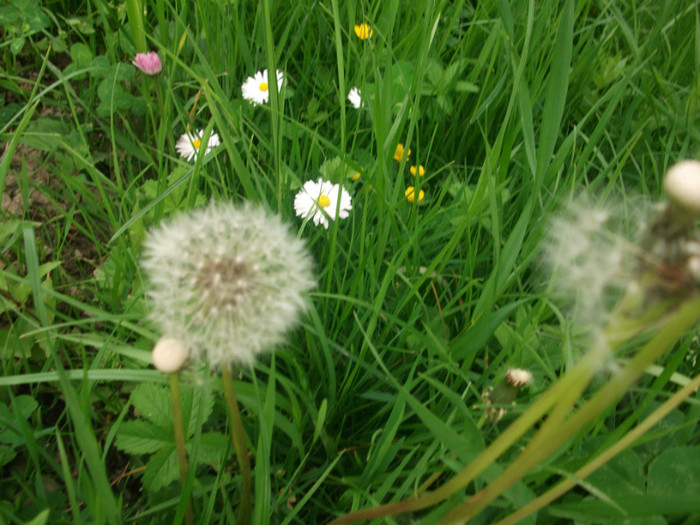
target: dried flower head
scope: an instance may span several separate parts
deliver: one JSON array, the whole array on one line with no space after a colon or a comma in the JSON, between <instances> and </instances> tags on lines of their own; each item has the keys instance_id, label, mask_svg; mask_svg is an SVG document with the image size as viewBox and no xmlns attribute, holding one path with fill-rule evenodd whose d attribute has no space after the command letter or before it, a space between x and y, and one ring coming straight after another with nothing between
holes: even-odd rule
<instances>
[{"instance_id":1,"label":"dried flower head","mask_svg":"<svg viewBox=\"0 0 700 525\"><path fill-rule=\"evenodd\" d=\"M181 214L150 231L144 243L143 267L150 283L148 295L152 303L150 317L164 335L182 341L189 359L198 360L207 359L212 367L235 363L252 364L256 355L283 342L285 335L297 322L306 305L305 293L315 285L311 259L302 241L295 238L278 217L268 214L264 209L250 205L238 207L229 203L212 203L206 207Z\"/></svg>"},{"instance_id":2,"label":"dried flower head","mask_svg":"<svg viewBox=\"0 0 700 525\"><path fill-rule=\"evenodd\" d=\"M528 370L522 369L508 369L503 381L495 387L490 386L486 387L482 393L481 398L485 406L484 411L485 417L494 422L498 422L507 412L509 405L514 405L519 391L532 380L532 374Z\"/></svg>"},{"instance_id":3,"label":"dried flower head","mask_svg":"<svg viewBox=\"0 0 700 525\"><path fill-rule=\"evenodd\" d=\"M520 388L528 384L532 379L532 374L528 370L517 368L513 369L508 369L505 377L506 381L516 388Z\"/></svg>"}]
</instances>

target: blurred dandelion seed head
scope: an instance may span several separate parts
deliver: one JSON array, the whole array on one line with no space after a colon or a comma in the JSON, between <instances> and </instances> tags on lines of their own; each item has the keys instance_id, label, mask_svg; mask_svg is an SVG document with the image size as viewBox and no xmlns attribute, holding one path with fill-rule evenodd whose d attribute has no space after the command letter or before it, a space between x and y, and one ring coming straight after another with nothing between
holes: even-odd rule
<instances>
[{"instance_id":1,"label":"blurred dandelion seed head","mask_svg":"<svg viewBox=\"0 0 700 525\"><path fill-rule=\"evenodd\" d=\"M237 207L232 204L212 203L206 207L181 214L152 230L145 241L142 265L150 283L148 295L152 303L150 317L164 335L182 341L191 360L207 359L213 368L232 362L251 365L258 354L283 342L286 334L298 321L300 314L307 308L306 293L315 286L311 258L302 241L295 238L277 216L269 215L264 209L248 205Z\"/></svg>"},{"instance_id":2,"label":"blurred dandelion seed head","mask_svg":"<svg viewBox=\"0 0 700 525\"><path fill-rule=\"evenodd\" d=\"M641 235L640 225L645 223L648 211L631 199L625 200L625 208L607 203L594 203L590 197L583 195L568 205L563 212L550 220L549 227L544 239L542 253L542 263L549 278L553 297L571 306L574 321L579 324L599 324L627 285L637 263L638 251L633 242Z\"/></svg>"}]
</instances>

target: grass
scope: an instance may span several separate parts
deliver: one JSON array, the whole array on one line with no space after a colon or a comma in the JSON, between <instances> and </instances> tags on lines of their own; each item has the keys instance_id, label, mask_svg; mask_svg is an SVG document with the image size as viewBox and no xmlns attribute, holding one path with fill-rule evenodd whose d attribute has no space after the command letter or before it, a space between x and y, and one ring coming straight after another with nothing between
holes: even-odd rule
<instances>
[{"instance_id":1,"label":"grass","mask_svg":"<svg viewBox=\"0 0 700 525\"><path fill-rule=\"evenodd\" d=\"M412 498L446 483L496 440L584 357L587 341L541 265L548 219L580 193L615 201L621 214L632 216L638 202L660 200L662 175L677 159L698 157L700 105L699 3L615 2L446 2L255 2L143 0L120 7L103 1L11 2L0 10L2 78L0 185L3 192L0 360L0 522L9 523L182 523L189 498L180 498L177 463L164 459L169 446L167 378L150 367L150 351L160 334L144 319L148 309L139 262L145 232L163 219L211 200L253 201L281 215L307 244L315 260L318 283L308 313L283 347L234 378L252 458L254 523L326 523L353 510ZM641 377L474 517L474 523L496 523L568 478L575 486L521 523L692 524L700 518L696 495L700 480L697 394L688 392L665 416L584 480L577 477L591 458L615 445L698 372L697 343L690 332ZM230 442L223 382L204 365L182 373L183 388L196 387L184 415L190 467L185 485L198 523L236 523L241 477ZM353 196L352 214L324 229L296 218L292 200L303 183L322 176L344 186ZM375 522L437 522L507 470L536 432L528 429L462 489L434 508ZM509 366L529 369L535 377L500 422L479 423L483 413L482 391L501 382ZM281 93L272 90L269 104L254 106L241 98L242 81L260 69L284 71ZM188 163L176 155L175 140L189 128L218 134L222 144L213 153ZM632 345L599 367L571 405L581 409L627 362ZM163 58L163 72L148 78L129 64L144 44ZM125 433L133 422L157 436L158 448L126 446ZM351 86L361 88L365 106L357 111L345 99ZM373 27L371 39L358 40L352 27L364 21ZM423 201L409 203L403 194L409 185L426 191ZM392 157L399 142L412 152L399 164ZM165 399L160 419L142 410ZM409 167L424 164L426 177L412 177Z\"/></svg>"}]
</instances>

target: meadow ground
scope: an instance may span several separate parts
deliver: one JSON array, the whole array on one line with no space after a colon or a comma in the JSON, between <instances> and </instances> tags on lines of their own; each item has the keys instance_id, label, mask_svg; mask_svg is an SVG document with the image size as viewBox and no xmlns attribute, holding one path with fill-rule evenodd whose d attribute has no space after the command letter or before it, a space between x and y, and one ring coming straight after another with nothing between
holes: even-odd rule
<instances>
[{"instance_id":1,"label":"meadow ground","mask_svg":"<svg viewBox=\"0 0 700 525\"><path fill-rule=\"evenodd\" d=\"M325 523L351 512L394 502L364 516L375 523L604 523L618 525L694 524L700 522L699 342L692 331L698 315L697 280L687 268L671 274L658 244L639 244L663 199L662 175L680 159L698 158L700 144L700 5L696 1L531 1L11 0L0 8L0 523ZM246 228L257 220L228 215L212 224L196 215L196 241L172 240L170 262L143 262L149 247L169 237L157 227L212 202L262 207L288 225L287 237L261 237ZM151 351L167 326L190 343L182 372L165 374L152 367ZM247 278L267 263L264 280L251 284L264 298L248 301ZM167 304L153 304L152 283L161 282L174 296ZM272 245L304 246L314 266ZM642 283L633 306L624 291L629 283ZM271 300L272 309L245 311L245 304ZM232 287L215 307L206 302L223 287ZM275 347L253 358L240 348ZM191 305L207 305L206 316L189 315ZM682 231L688 246L695 241L692 225Z\"/></svg>"}]
</instances>

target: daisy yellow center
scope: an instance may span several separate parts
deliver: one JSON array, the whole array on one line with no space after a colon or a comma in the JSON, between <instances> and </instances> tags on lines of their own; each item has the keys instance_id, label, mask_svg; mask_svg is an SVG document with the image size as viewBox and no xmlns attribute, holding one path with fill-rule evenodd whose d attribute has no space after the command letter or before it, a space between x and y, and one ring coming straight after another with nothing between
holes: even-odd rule
<instances>
[{"instance_id":1,"label":"daisy yellow center","mask_svg":"<svg viewBox=\"0 0 700 525\"><path fill-rule=\"evenodd\" d=\"M318 200L318 205L322 207L326 207L330 205L331 203L330 198L326 195L321 194Z\"/></svg>"},{"instance_id":2,"label":"daisy yellow center","mask_svg":"<svg viewBox=\"0 0 700 525\"><path fill-rule=\"evenodd\" d=\"M260 91L262 91L264 92L268 90L268 86L269 87L267 82L261 82L259 86Z\"/></svg>"},{"instance_id":3,"label":"daisy yellow center","mask_svg":"<svg viewBox=\"0 0 700 525\"><path fill-rule=\"evenodd\" d=\"M201 145L201 140L199 139L195 139L192 144L195 149L199 149Z\"/></svg>"}]
</instances>

